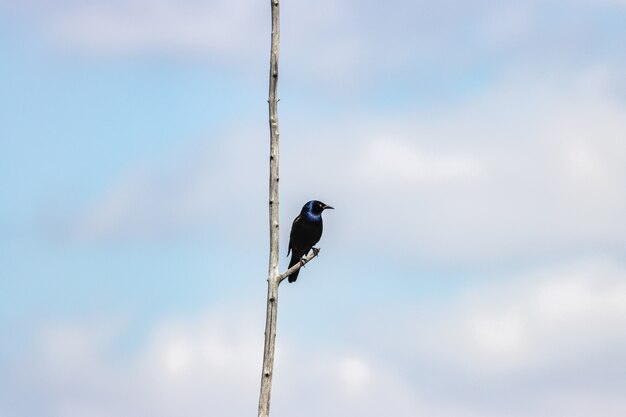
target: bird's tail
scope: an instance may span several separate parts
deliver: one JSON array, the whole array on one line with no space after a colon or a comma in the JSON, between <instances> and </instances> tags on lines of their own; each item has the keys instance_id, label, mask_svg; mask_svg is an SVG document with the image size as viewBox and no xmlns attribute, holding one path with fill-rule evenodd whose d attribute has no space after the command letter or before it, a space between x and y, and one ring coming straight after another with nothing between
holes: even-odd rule
<instances>
[{"instance_id":1,"label":"bird's tail","mask_svg":"<svg viewBox=\"0 0 626 417\"><path fill-rule=\"evenodd\" d=\"M301 259L301 255L297 254L296 251L292 251L292 255L289 264L289 268L290 268L298 263ZM288 282L292 283L296 281L300 270L298 270L291 274L288 278Z\"/></svg>"}]
</instances>

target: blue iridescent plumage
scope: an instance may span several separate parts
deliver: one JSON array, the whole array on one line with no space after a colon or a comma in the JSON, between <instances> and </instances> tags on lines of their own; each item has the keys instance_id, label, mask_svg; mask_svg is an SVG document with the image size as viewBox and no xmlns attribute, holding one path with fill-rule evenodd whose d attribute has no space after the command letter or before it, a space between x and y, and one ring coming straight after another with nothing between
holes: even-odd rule
<instances>
[{"instance_id":1,"label":"blue iridescent plumage","mask_svg":"<svg viewBox=\"0 0 626 417\"><path fill-rule=\"evenodd\" d=\"M322 212L326 209L332 209L334 208L316 200L313 200L306 203L303 207L300 213L295 219L292 225L290 236L289 247L287 256L291 252L292 256L289 265L291 267L297 264L313 247L318 242L321 237L323 229ZM295 282L298 276L299 270L288 277L288 282Z\"/></svg>"}]
</instances>

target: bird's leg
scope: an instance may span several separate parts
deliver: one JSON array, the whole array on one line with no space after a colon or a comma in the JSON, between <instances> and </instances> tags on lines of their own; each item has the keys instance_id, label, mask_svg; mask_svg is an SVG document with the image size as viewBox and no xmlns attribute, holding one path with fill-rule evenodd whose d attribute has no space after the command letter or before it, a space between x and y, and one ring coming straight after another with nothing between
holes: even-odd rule
<instances>
[{"instance_id":1,"label":"bird's leg","mask_svg":"<svg viewBox=\"0 0 626 417\"><path fill-rule=\"evenodd\" d=\"M304 257L300 259L300 265L301 263L300 267L303 268L304 268L306 264L304 260Z\"/></svg>"},{"instance_id":2,"label":"bird's leg","mask_svg":"<svg viewBox=\"0 0 626 417\"><path fill-rule=\"evenodd\" d=\"M319 256L318 255L320 251L320 249L315 247L310 248L313 250L315 256Z\"/></svg>"}]
</instances>

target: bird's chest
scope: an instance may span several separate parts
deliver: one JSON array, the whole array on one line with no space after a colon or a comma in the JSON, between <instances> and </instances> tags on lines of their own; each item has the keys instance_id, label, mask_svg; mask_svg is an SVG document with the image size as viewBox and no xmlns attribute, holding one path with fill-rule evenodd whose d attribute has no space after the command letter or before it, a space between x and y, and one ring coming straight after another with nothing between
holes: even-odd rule
<instances>
[{"instance_id":1,"label":"bird's chest","mask_svg":"<svg viewBox=\"0 0 626 417\"><path fill-rule=\"evenodd\" d=\"M323 224L321 218L317 219L310 219L306 218L301 221L294 224L293 237L295 237L295 244L300 247L310 247L317 243L321 237L323 228Z\"/></svg>"}]
</instances>

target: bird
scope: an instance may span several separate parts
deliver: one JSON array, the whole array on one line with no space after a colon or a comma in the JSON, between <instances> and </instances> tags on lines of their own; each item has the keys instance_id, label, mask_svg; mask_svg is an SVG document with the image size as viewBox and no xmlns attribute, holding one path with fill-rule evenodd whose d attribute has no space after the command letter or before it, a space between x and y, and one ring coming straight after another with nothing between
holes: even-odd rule
<instances>
[{"instance_id":1,"label":"bird","mask_svg":"<svg viewBox=\"0 0 626 417\"><path fill-rule=\"evenodd\" d=\"M318 200L311 200L304 205L300 213L294 220L291 228L289 245L287 257L291 251L292 256L289 265L290 268L300 262L303 256L307 255L311 249L316 250L313 246L320 240L323 229L322 212L327 209L335 209ZM290 283L295 282L298 276L299 270L297 270L287 278Z\"/></svg>"}]
</instances>

